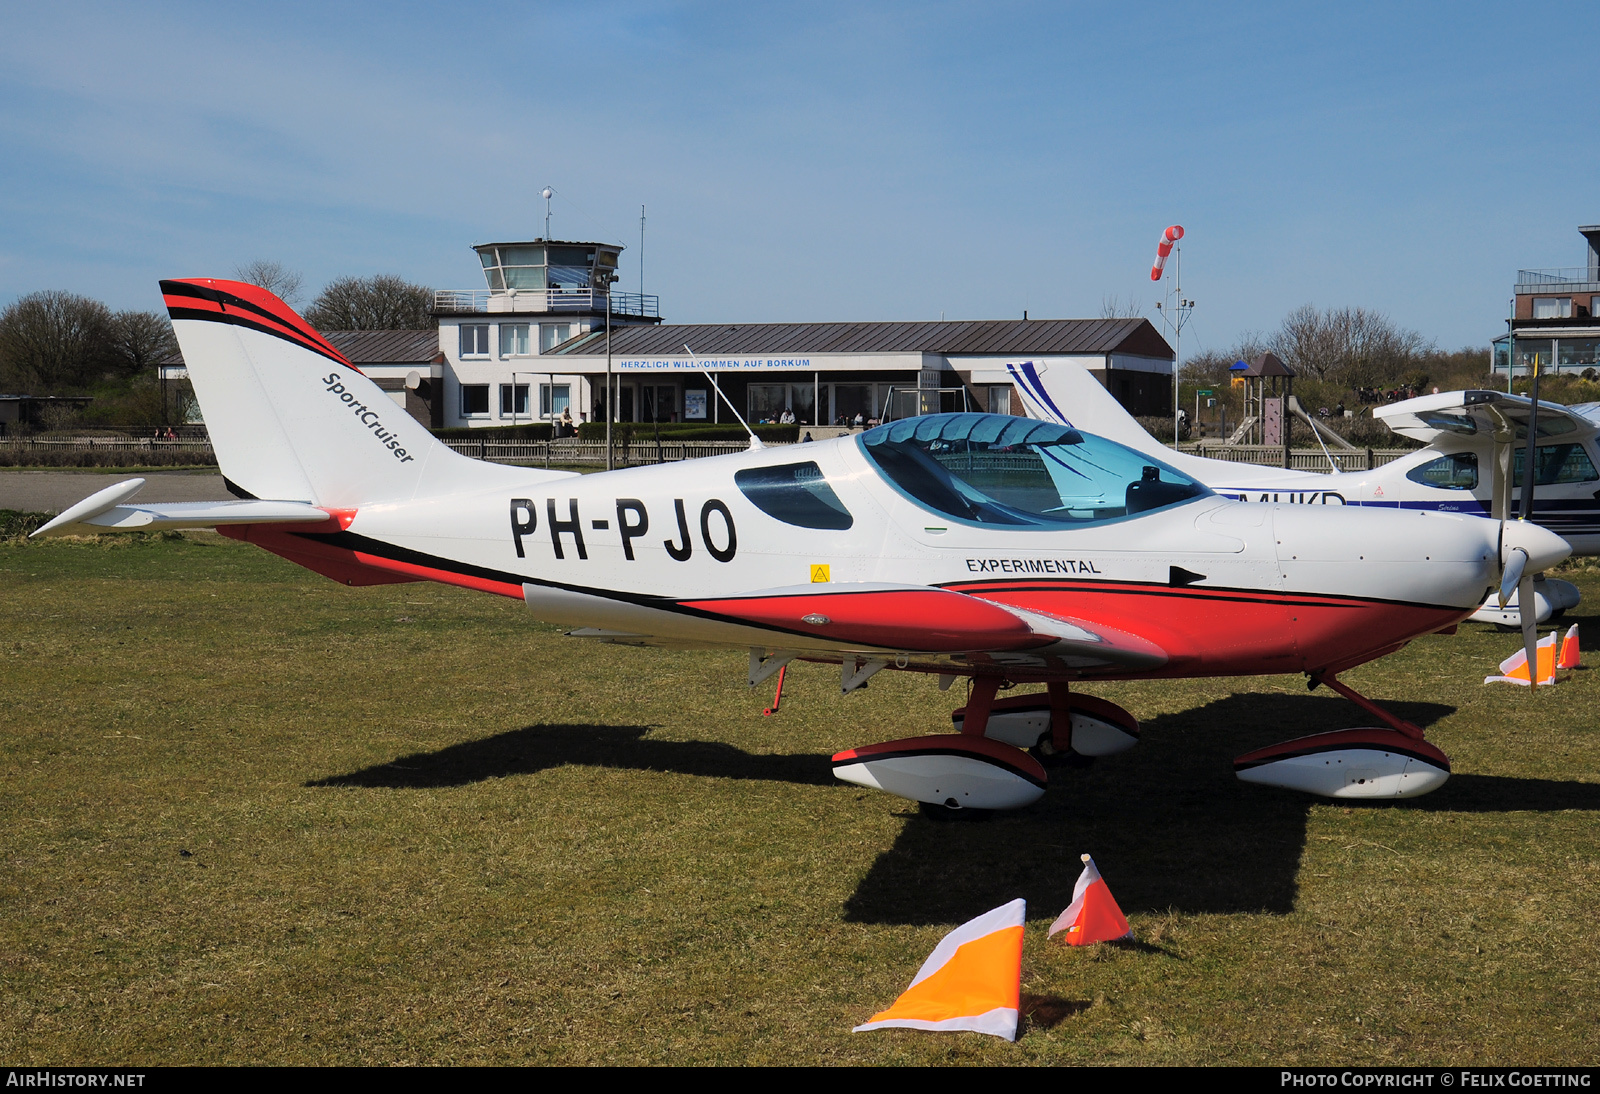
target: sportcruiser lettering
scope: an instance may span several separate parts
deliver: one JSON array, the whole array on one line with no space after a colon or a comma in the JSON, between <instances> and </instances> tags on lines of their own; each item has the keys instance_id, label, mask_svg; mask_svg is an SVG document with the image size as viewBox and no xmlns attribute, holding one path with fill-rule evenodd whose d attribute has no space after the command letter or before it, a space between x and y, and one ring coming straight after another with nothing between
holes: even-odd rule
<instances>
[{"instance_id":1,"label":"sportcruiser lettering","mask_svg":"<svg viewBox=\"0 0 1600 1094\"><path fill-rule=\"evenodd\" d=\"M328 393L337 397L346 404L364 425L403 463L411 462L415 459L400 445L396 434L385 428L377 412L360 401L341 382L337 373L331 373L322 379Z\"/></svg>"}]
</instances>

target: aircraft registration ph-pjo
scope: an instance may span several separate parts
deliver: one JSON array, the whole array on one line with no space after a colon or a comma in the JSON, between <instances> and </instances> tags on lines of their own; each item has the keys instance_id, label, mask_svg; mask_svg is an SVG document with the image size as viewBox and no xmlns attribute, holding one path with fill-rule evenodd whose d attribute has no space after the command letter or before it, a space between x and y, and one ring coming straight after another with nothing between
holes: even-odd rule
<instances>
[{"instance_id":1,"label":"aircraft registration ph-pjo","mask_svg":"<svg viewBox=\"0 0 1600 1094\"><path fill-rule=\"evenodd\" d=\"M1568 544L1538 525L1450 514L1232 502L1154 456L1065 424L992 414L938 414L895 421L851 437L587 475L487 464L445 447L274 295L241 282L193 278L161 284L232 503L137 504L138 479L112 486L63 512L36 535L211 526L350 586L431 580L524 600L534 617L596 642L747 649L752 687L794 660L840 665L840 690L853 693L879 671L911 671L970 685L955 731L845 749L832 759L836 776L945 810L1017 808L1039 798L1049 782L1045 762L1115 752L1137 743L1138 721L1126 711L1081 689L1099 680L1303 673L1351 698L1381 724L1298 739L1237 758L1240 778L1340 797L1407 797L1434 789L1448 777L1449 761L1418 729L1352 691L1337 675L1471 616L1490 588L1566 557ZM999 690L1016 684L1043 690L1002 699Z\"/></svg>"}]
</instances>

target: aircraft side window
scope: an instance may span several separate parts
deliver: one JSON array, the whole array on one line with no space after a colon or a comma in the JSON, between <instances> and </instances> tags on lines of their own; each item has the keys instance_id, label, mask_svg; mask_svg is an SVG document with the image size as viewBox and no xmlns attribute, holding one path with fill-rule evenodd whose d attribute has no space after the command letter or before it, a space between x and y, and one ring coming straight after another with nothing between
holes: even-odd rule
<instances>
[{"instance_id":1,"label":"aircraft side window","mask_svg":"<svg viewBox=\"0 0 1600 1094\"><path fill-rule=\"evenodd\" d=\"M1582 444L1572 444L1541 445L1536 448L1535 471L1535 486L1595 481L1600 476ZM1520 447L1515 450L1512 484L1518 487L1522 484L1526 460L1526 449Z\"/></svg>"},{"instance_id":2,"label":"aircraft side window","mask_svg":"<svg viewBox=\"0 0 1600 1094\"><path fill-rule=\"evenodd\" d=\"M1430 488L1461 490L1472 490L1478 486L1478 472L1477 455L1473 453L1457 453L1443 456L1414 468L1406 474L1408 480Z\"/></svg>"},{"instance_id":3,"label":"aircraft side window","mask_svg":"<svg viewBox=\"0 0 1600 1094\"><path fill-rule=\"evenodd\" d=\"M808 461L802 463L746 469L735 473L735 483L743 495L761 511L778 520L795 526L829 530L845 530L853 526L853 518L827 482L817 463Z\"/></svg>"},{"instance_id":4,"label":"aircraft side window","mask_svg":"<svg viewBox=\"0 0 1600 1094\"><path fill-rule=\"evenodd\" d=\"M924 416L886 424L860 435L858 442L886 480L918 504L947 515L976 524L1045 527L1078 526L1126 517L1208 495L1209 490L1172 468L1120 444L1064 426L1019 417L968 413Z\"/></svg>"}]
</instances>

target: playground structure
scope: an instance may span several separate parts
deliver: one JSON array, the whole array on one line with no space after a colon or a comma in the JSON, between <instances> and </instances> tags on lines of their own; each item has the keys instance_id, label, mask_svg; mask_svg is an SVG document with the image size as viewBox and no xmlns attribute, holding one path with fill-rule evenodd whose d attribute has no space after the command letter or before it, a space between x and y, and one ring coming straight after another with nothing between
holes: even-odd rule
<instances>
[{"instance_id":1,"label":"playground structure","mask_svg":"<svg viewBox=\"0 0 1600 1094\"><path fill-rule=\"evenodd\" d=\"M1230 446L1243 444L1283 448L1283 468L1291 465L1291 425L1294 417L1308 425L1331 465L1338 466L1326 447L1329 441L1342 450L1355 451L1356 447L1307 413L1293 394L1294 369L1270 352L1265 352L1249 362L1239 361L1232 368L1233 383L1244 385L1243 417L1225 443Z\"/></svg>"}]
</instances>

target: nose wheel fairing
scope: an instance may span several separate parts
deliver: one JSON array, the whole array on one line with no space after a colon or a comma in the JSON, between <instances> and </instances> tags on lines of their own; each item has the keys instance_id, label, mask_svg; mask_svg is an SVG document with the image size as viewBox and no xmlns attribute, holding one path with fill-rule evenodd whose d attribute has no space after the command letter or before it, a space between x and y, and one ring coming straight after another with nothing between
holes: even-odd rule
<instances>
[{"instance_id":1,"label":"nose wheel fairing","mask_svg":"<svg viewBox=\"0 0 1600 1094\"><path fill-rule=\"evenodd\" d=\"M1450 776L1450 761L1437 747L1391 729L1361 728L1312 735L1270 746L1237 757L1234 762L1237 777L1244 782L1286 788L1338 799L1412 798L1438 789Z\"/></svg>"}]
</instances>

